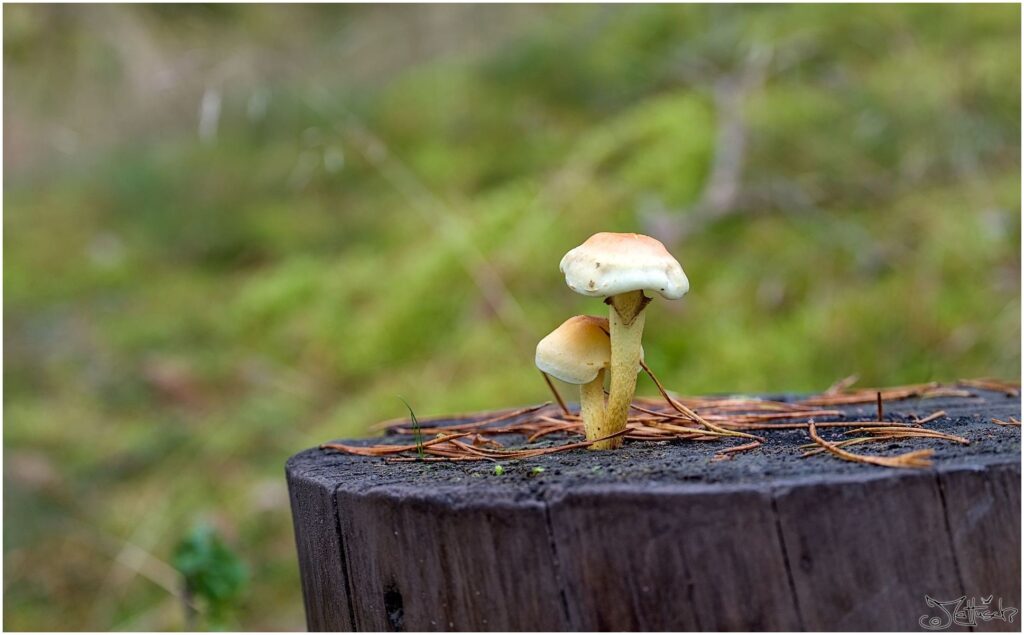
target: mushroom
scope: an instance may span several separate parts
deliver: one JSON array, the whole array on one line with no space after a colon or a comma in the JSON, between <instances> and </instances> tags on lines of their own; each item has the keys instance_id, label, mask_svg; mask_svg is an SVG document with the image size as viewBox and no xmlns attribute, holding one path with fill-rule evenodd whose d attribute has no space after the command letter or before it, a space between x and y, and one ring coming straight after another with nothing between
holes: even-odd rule
<instances>
[{"instance_id":1,"label":"mushroom","mask_svg":"<svg viewBox=\"0 0 1024 635\"><path fill-rule=\"evenodd\" d=\"M604 378L611 359L611 351L608 319L592 316L575 316L567 320L538 343L535 358L536 365L543 372L565 382L580 386L580 409L587 439L592 441L614 433L605 424ZM607 449L608 440L589 446L593 449Z\"/></svg>"},{"instance_id":2,"label":"mushroom","mask_svg":"<svg viewBox=\"0 0 1024 635\"><path fill-rule=\"evenodd\" d=\"M592 236L579 246L569 251L561 260L560 267L568 285L574 292L593 297L603 297L610 306L610 389L603 428L609 435L625 428L629 408L635 392L641 354L641 342L644 323L644 309L650 300L643 291L655 292L667 299L679 299L689 291L689 282L681 266L660 241L640 234L602 232ZM609 449L621 445L621 437L607 441Z\"/></svg>"}]
</instances>

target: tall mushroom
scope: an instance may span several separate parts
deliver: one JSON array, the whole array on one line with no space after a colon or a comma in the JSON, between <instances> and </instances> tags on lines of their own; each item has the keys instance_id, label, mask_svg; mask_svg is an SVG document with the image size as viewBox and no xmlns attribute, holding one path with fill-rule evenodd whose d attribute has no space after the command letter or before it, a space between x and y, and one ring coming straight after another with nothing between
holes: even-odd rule
<instances>
[{"instance_id":1,"label":"tall mushroom","mask_svg":"<svg viewBox=\"0 0 1024 635\"><path fill-rule=\"evenodd\" d=\"M604 297L610 306L609 314L611 346L610 389L603 428L609 435L625 428L629 408L635 392L641 352L641 342L644 324L644 309L650 300L643 291L656 292L667 299L679 299L689 291L689 282L681 266L660 241L645 235L601 232L594 235L565 255L559 265L568 285L574 292L593 297ZM610 450L621 445L621 437L602 443Z\"/></svg>"},{"instance_id":2,"label":"tall mushroom","mask_svg":"<svg viewBox=\"0 0 1024 635\"><path fill-rule=\"evenodd\" d=\"M605 424L604 378L611 359L608 319L591 316L575 316L567 320L538 343L535 358L536 365L543 372L568 383L580 385L580 404L587 440L595 440L613 433ZM604 441L590 447L601 446L608 442Z\"/></svg>"}]
</instances>

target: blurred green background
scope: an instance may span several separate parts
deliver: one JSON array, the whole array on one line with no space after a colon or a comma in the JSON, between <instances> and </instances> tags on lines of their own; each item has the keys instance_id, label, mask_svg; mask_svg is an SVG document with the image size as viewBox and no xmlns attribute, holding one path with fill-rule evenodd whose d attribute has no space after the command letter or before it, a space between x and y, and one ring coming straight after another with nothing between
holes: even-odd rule
<instances>
[{"instance_id":1,"label":"blurred green background","mask_svg":"<svg viewBox=\"0 0 1024 635\"><path fill-rule=\"evenodd\" d=\"M639 231L661 238L685 266L693 288L682 302L655 302L648 311L647 360L678 392L813 391L856 372L864 385L1020 374L1020 6L869 6L4 6L4 85L4 626L8 629L176 629L186 626L180 573L205 566L229 588L221 607L200 605L197 628L298 629L305 627L282 464L291 453L332 438L363 435L374 421L404 415L403 396L420 416L536 403L549 397L533 365L534 342L568 316L606 308L567 289L557 267L563 253L597 231Z\"/></svg>"}]
</instances>

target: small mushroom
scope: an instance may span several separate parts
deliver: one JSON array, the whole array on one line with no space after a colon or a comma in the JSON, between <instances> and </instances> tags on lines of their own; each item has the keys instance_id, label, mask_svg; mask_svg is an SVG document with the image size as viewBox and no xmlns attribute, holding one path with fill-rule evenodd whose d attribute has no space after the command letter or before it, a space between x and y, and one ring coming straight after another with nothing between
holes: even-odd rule
<instances>
[{"instance_id":1,"label":"small mushroom","mask_svg":"<svg viewBox=\"0 0 1024 635\"><path fill-rule=\"evenodd\" d=\"M643 291L655 292L667 299L679 299L689 291L689 282L681 266L660 241L645 235L601 232L594 235L565 255L559 265L568 286L577 293L592 297L604 297L610 306L609 314L611 347L610 390L603 428L609 435L625 428L629 408L636 390L636 378L642 353L641 342L644 324L644 309L650 300ZM621 445L621 437L600 443L603 448L612 449Z\"/></svg>"},{"instance_id":2,"label":"small mushroom","mask_svg":"<svg viewBox=\"0 0 1024 635\"><path fill-rule=\"evenodd\" d=\"M605 424L604 378L611 359L611 351L608 319L591 316L575 316L567 320L538 343L535 358L536 365L541 371L565 382L580 386L580 408L587 440L594 440L612 434Z\"/></svg>"}]
</instances>

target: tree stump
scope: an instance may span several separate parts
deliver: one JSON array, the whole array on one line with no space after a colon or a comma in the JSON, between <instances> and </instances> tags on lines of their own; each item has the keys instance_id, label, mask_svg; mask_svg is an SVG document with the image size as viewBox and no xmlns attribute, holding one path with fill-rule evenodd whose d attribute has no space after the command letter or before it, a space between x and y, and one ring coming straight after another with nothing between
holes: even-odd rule
<instances>
[{"instance_id":1,"label":"tree stump","mask_svg":"<svg viewBox=\"0 0 1024 635\"><path fill-rule=\"evenodd\" d=\"M929 601L983 604L1020 609L1021 464L1019 427L995 425L991 419L1020 418L1020 398L977 389L971 398L915 399L886 403L886 420L905 421L943 409L948 414L927 427L969 438L967 446L925 439L855 446L858 453L887 454L927 447L936 449L933 468L893 469L848 462L828 454L802 459L797 446L810 442L805 428L765 432L765 446L727 461L711 461L714 452L735 442L630 442L615 452L573 451L504 464L504 474L496 474L492 462L389 463L381 459L308 449L288 460L287 471L305 604L309 629L374 631L491 630L921 630L923 626L941 627L953 605L929 605ZM1019 630L1019 613L1009 622L961 611L961 623L974 614L977 630ZM874 406L845 407L848 416L873 419ZM391 437L349 443L400 443L408 437ZM821 436L840 439L842 429L820 429Z\"/></svg>"}]
</instances>

